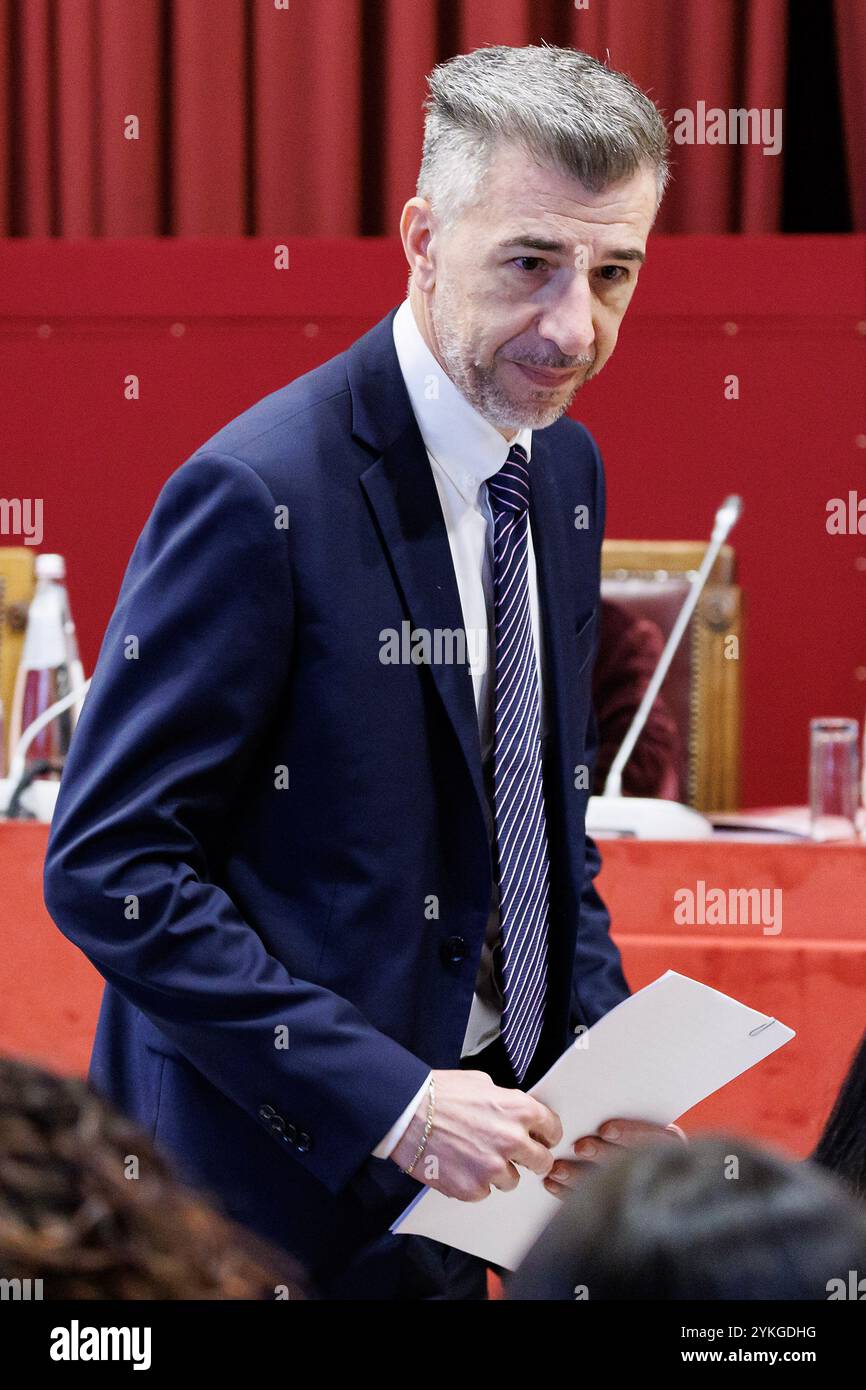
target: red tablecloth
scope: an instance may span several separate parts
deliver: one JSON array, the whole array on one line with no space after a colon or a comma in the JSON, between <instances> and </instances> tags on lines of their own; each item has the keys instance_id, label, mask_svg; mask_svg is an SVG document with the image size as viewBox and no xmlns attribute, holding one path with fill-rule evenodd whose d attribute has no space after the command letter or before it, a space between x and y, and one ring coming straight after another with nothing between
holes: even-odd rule
<instances>
[{"instance_id":1,"label":"red tablecloth","mask_svg":"<svg viewBox=\"0 0 866 1390\"><path fill-rule=\"evenodd\" d=\"M801 1156L811 1151L866 1024L866 849L859 845L764 844L717 841L680 843L611 841L601 843L603 862L600 889L609 907L630 986L636 990L670 968L693 977L779 1019L797 1032L797 1038L689 1113L684 1129L730 1128L774 1142ZM681 889L696 893L702 880L705 892L756 889L780 890L776 901L781 907L781 931L769 935L760 921L730 925L678 925L674 917Z\"/></svg>"},{"instance_id":2,"label":"red tablecloth","mask_svg":"<svg viewBox=\"0 0 866 1390\"><path fill-rule=\"evenodd\" d=\"M604 864L599 886L609 906L630 985L635 990L670 968L694 977L782 1020L799 1035L779 1052L691 1112L685 1126L689 1130L725 1127L776 1142L801 1156L812 1148L866 1021L866 847L610 841L602 845ZM42 905L41 874L48 827L0 823L0 939L2 986L0 997L0 1050L32 1057L64 1073L85 1071L101 992L101 981L84 957L59 934ZM696 892L699 881L709 889L780 889L781 931L767 935L760 920L738 925L676 925L676 893L684 888Z\"/></svg>"}]
</instances>

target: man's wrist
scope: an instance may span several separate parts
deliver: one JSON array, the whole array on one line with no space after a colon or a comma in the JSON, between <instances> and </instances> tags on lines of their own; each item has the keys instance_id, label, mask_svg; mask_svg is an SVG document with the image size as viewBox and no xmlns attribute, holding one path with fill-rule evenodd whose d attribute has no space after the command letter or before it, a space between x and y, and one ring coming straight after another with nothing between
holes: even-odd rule
<instances>
[{"instance_id":1,"label":"man's wrist","mask_svg":"<svg viewBox=\"0 0 866 1390\"><path fill-rule=\"evenodd\" d=\"M406 1175L411 1176L425 1151L433 1126L435 1111L435 1081L431 1072L427 1101L427 1108L423 1130L419 1141L411 1160L402 1170Z\"/></svg>"},{"instance_id":2,"label":"man's wrist","mask_svg":"<svg viewBox=\"0 0 866 1390\"><path fill-rule=\"evenodd\" d=\"M420 1106L425 1105L432 1073L429 1072L422 1085L380 1142L372 1151L373 1156L382 1159L386 1159L393 1156L394 1150L416 1117Z\"/></svg>"},{"instance_id":3,"label":"man's wrist","mask_svg":"<svg viewBox=\"0 0 866 1390\"><path fill-rule=\"evenodd\" d=\"M391 1159L404 1171L411 1162L420 1144L427 1121L429 1109L429 1086L433 1076L431 1072L415 1111L404 1133L394 1147L390 1155Z\"/></svg>"}]
</instances>

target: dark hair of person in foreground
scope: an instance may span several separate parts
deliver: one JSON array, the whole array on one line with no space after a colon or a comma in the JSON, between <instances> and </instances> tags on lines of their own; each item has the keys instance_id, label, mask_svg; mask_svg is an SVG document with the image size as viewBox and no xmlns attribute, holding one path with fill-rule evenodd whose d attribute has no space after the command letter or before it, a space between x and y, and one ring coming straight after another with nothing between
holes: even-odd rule
<instances>
[{"instance_id":1,"label":"dark hair of person in foreground","mask_svg":"<svg viewBox=\"0 0 866 1390\"><path fill-rule=\"evenodd\" d=\"M528 1300L828 1300L830 1280L849 1282L850 1270L866 1276L866 1211L843 1186L808 1162L792 1161L738 1137L721 1135L697 1140L688 1146L655 1145L632 1149L582 1178L516 1272L505 1281L506 1298Z\"/></svg>"},{"instance_id":2,"label":"dark hair of person in foreground","mask_svg":"<svg viewBox=\"0 0 866 1390\"><path fill-rule=\"evenodd\" d=\"M213 1300L302 1298L297 1269L286 1269L287 1259L220 1215L202 1199L178 1183L145 1134L80 1079L59 1077L24 1061L0 1057L0 1279L43 1280L41 1295L45 1300L105 1299Z\"/></svg>"},{"instance_id":3,"label":"dark hair of person in foreground","mask_svg":"<svg viewBox=\"0 0 866 1390\"><path fill-rule=\"evenodd\" d=\"M813 1161L842 1179L860 1199L866 1199L866 1034L864 1034L840 1089L834 1107L812 1156Z\"/></svg>"}]
</instances>

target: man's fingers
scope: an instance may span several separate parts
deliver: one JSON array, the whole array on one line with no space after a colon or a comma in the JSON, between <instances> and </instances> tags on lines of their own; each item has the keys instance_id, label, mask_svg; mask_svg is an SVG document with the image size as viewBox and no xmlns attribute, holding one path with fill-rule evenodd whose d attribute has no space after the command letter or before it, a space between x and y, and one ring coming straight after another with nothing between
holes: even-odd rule
<instances>
[{"instance_id":1,"label":"man's fingers","mask_svg":"<svg viewBox=\"0 0 866 1390\"><path fill-rule=\"evenodd\" d=\"M556 1159L544 1181L544 1188L554 1196L563 1196L574 1187L590 1172L598 1165L606 1163L616 1156L620 1146L603 1141L597 1135L580 1140L574 1147L576 1159Z\"/></svg>"},{"instance_id":2,"label":"man's fingers","mask_svg":"<svg viewBox=\"0 0 866 1390\"><path fill-rule=\"evenodd\" d=\"M542 1177L547 1176L553 1163L551 1151L546 1145L539 1143L524 1134L515 1140L513 1147L508 1152L508 1157L510 1161L523 1167Z\"/></svg>"},{"instance_id":3,"label":"man's fingers","mask_svg":"<svg viewBox=\"0 0 866 1390\"><path fill-rule=\"evenodd\" d=\"M558 1115L547 1107L533 1098L526 1096L527 1100L530 1104L527 1115L526 1122L528 1131L532 1138L549 1147L553 1147L561 1141L563 1134L561 1122Z\"/></svg>"},{"instance_id":4,"label":"man's fingers","mask_svg":"<svg viewBox=\"0 0 866 1390\"><path fill-rule=\"evenodd\" d=\"M609 1161L616 1156L621 1145L606 1140L597 1135L583 1137L574 1144L573 1151L577 1159L594 1163L603 1163Z\"/></svg>"},{"instance_id":5,"label":"man's fingers","mask_svg":"<svg viewBox=\"0 0 866 1390\"><path fill-rule=\"evenodd\" d=\"M565 1198L571 1189L571 1184L553 1181L549 1179L545 1179L543 1184L546 1191L561 1200Z\"/></svg>"},{"instance_id":6,"label":"man's fingers","mask_svg":"<svg viewBox=\"0 0 866 1390\"><path fill-rule=\"evenodd\" d=\"M602 1165L616 1158L623 1148L654 1140L661 1142L668 1140L678 1143L688 1142L686 1136L676 1127L662 1127L635 1121L613 1120L601 1125L597 1134L585 1136L573 1145L574 1159L557 1159L544 1179L544 1188L553 1195L561 1197L578 1184L582 1178L597 1165Z\"/></svg>"},{"instance_id":7,"label":"man's fingers","mask_svg":"<svg viewBox=\"0 0 866 1390\"><path fill-rule=\"evenodd\" d=\"M509 1191L514 1189L518 1184L520 1180L520 1175L518 1170L512 1162L506 1162L503 1167L503 1170L490 1180L493 1187L503 1191Z\"/></svg>"},{"instance_id":8,"label":"man's fingers","mask_svg":"<svg viewBox=\"0 0 866 1390\"><path fill-rule=\"evenodd\" d=\"M626 1147L657 1141L682 1143L684 1138L671 1127L661 1126L639 1121L616 1118L608 1121L599 1127L598 1136L614 1144Z\"/></svg>"},{"instance_id":9,"label":"man's fingers","mask_svg":"<svg viewBox=\"0 0 866 1390\"><path fill-rule=\"evenodd\" d=\"M577 1161L559 1159L555 1163L550 1172L544 1180L544 1188L553 1195L563 1197L583 1179L595 1166L597 1160Z\"/></svg>"}]
</instances>

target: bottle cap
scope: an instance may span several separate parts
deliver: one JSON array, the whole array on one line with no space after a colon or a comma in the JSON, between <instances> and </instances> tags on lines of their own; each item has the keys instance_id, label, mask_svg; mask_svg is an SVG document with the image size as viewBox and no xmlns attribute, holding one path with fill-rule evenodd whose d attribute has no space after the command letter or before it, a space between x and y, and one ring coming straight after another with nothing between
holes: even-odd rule
<instances>
[{"instance_id":1,"label":"bottle cap","mask_svg":"<svg viewBox=\"0 0 866 1390\"><path fill-rule=\"evenodd\" d=\"M57 580L61 580L65 578L66 573L64 556L58 554L40 553L35 558L35 573L37 578L47 578Z\"/></svg>"}]
</instances>

